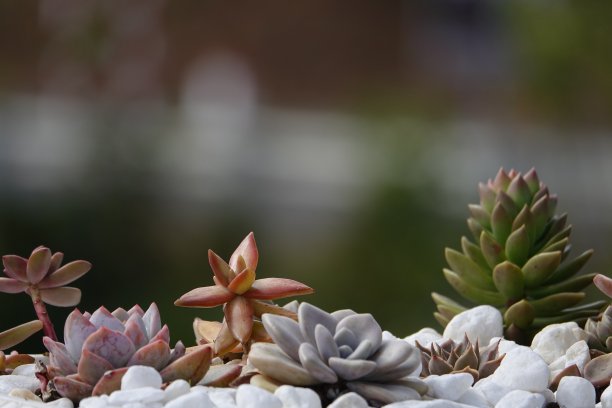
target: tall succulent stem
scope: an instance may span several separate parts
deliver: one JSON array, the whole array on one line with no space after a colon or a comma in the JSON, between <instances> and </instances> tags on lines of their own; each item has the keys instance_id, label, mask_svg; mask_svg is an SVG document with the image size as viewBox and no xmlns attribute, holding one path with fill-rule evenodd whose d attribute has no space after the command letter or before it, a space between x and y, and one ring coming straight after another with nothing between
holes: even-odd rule
<instances>
[{"instance_id":1,"label":"tall succulent stem","mask_svg":"<svg viewBox=\"0 0 612 408\"><path fill-rule=\"evenodd\" d=\"M43 331L45 336L47 336L56 342L58 340L55 332L54 327L49 317L45 304L41 298L40 291L36 288L31 288L30 293L36 313L38 318L43 324Z\"/></svg>"}]
</instances>

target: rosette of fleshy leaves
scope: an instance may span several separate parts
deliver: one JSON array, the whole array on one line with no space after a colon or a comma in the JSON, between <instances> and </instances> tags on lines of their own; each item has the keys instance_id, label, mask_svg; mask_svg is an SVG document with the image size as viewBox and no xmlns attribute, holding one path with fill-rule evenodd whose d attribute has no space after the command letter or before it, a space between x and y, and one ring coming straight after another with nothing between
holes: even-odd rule
<instances>
[{"instance_id":1,"label":"rosette of fleshy leaves","mask_svg":"<svg viewBox=\"0 0 612 408\"><path fill-rule=\"evenodd\" d=\"M20 343L35 333L42 329L42 322L35 320L20 325L4 331L0 333L0 374L10 374L11 371L18 366L24 364L30 364L34 362L34 358L27 354L21 354L14 352L6 355L3 351Z\"/></svg>"},{"instance_id":2,"label":"rosette of fleshy leaves","mask_svg":"<svg viewBox=\"0 0 612 408\"><path fill-rule=\"evenodd\" d=\"M55 332L46 310L45 303L55 306L72 307L78 304L81 298L81 292L79 288L65 286L82 276L90 270L92 264L83 260L76 260L61 266L64 254L60 252L52 253L48 247L40 246L33 251L28 259L15 255L9 255L3 256L2 260L4 267L4 273L9 277L0 277L0 292L11 293L24 292L31 296L38 318L43 324L43 330L45 335L57 340Z\"/></svg>"},{"instance_id":3,"label":"rosette of fleshy leaves","mask_svg":"<svg viewBox=\"0 0 612 408\"><path fill-rule=\"evenodd\" d=\"M499 366L505 355L498 355L499 341L481 348L478 343L472 344L466 335L462 342L456 342L451 339L448 339L440 343L432 342L429 348L423 346L416 341L416 345L420 350L422 354L422 367L421 377L426 377L430 375L441 375L455 373L470 373L474 378L474 383L480 379L485 378L492 374Z\"/></svg>"},{"instance_id":4,"label":"rosette of fleshy leaves","mask_svg":"<svg viewBox=\"0 0 612 408\"><path fill-rule=\"evenodd\" d=\"M56 391L63 397L78 401L91 395L108 394L120 388L120 381L129 366L136 365L150 366L158 370L166 383L178 379L185 379L195 384L204 376L212 358L211 346L198 346L187 353L182 343L178 341L172 350L169 345L170 335L167 325L162 326L158 308L153 302L145 313L137 304L127 312L120 307L111 313L102 306L92 314L75 310L68 316L64 329L64 343L54 341L47 337L43 338L44 344L50 354L50 361L46 374L49 381L46 388L48 392Z\"/></svg>"},{"instance_id":5,"label":"rosette of fleshy leaves","mask_svg":"<svg viewBox=\"0 0 612 408\"><path fill-rule=\"evenodd\" d=\"M249 346L253 333L257 333L258 319L265 313L271 313L292 316L291 312L270 302L272 300L293 296L313 293L313 289L295 280L279 278L270 278L256 279L256 270L258 262L258 252L253 233L251 231L234 252L227 263L219 256L210 249L208 253L209 263L214 275L213 280L215 285L193 289L175 301L175 305L189 307L213 307L223 305L224 318L214 342L214 350L217 355L222 355L234 350L238 345Z\"/></svg>"},{"instance_id":6,"label":"rosette of fleshy leaves","mask_svg":"<svg viewBox=\"0 0 612 408\"><path fill-rule=\"evenodd\" d=\"M585 330L589 336L589 345L593 348L608 353L612 353L612 305L609 305L598 317L588 320L585 325ZM599 273L593 280L594 284L605 294L610 298L612 298L612 279Z\"/></svg>"},{"instance_id":7,"label":"rosette of fleshy leaves","mask_svg":"<svg viewBox=\"0 0 612 408\"><path fill-rule=\"evenodd\" d=\"M285 316L264 314L262 319L264 326L274 343L253 343L249 356L249 362L271 382L299 386L310 386L317 390L324 401L335 398L345 392L352 391L361 395L373 406L411 399L419 399L427 390L427 385L417 377L421 370L421 358L419 350L403 340L383 338L382 330L371 314L358 314L350 310L340 310L330 314L303 301L298 308L298 322Z\"/></svg>"},{"instance_id":8,"label":"rosette of fleshy leaves","mask_svg":"<svg viewBox=\"0 0 612 408\"><path fill-rule=\"evenodd\" d=\"M602 304L598 302L580 306L575 306L586 296L582 290L592 282L594 274L576 275L592 255L591 249L566 262L571 247L569 240L572 225L567 225L567 214L555 215L557 199L539 179L534 169L524 174L512 170L507 173L501 168L494 180L479 184L480 203L468 206L472 216L467 221L476 242L463 237L461 241L462 251L446 249L445 256L450 268L443 271L446 279L461 296L475 304L488 304L498 307L503 313L507 337L522 343L529 343L534 333L539 329L549 324L574 320L584 320L588 317L597 315ZM464 306L444 296L435 293L431 294L437 306L436 318L444 327L456 313L466 310Z\"/></svg>"}]
</instances>

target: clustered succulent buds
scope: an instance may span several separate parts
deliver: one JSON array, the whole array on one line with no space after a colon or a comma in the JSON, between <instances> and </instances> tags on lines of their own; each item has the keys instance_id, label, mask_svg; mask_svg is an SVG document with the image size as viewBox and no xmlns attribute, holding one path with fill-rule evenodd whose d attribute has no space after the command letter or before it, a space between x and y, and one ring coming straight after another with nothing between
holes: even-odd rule
<instances>
[{"instance_id":1,"label":"clustered succulent buds","mask_svg":"<svg viewBox=\"0 0 612 408\"><path fill-rule=\"evenodd\" d=\"M575 258L564 263L570 251L569 237L572 226L566 225L567 215L555 215L557 199L539 179L534 169L523 175L513 170L507 173L501 168L495 179L479 185L480 193L480 204L468 206L472 215L468 220L468 225L477 243L462 237L462 252L447 248L445 255L451 269L444 269L444 277L462 297L477 304L487 304L499 307L504 315L507 337L528 343L535 330L549 324L594 316L599 312L600 303L575 307L586 295L580 291L591 283L595 274L575 276L592 255L592 251L587 251ZM434 316L443 326L464 307L448 298L434 293L438 311Z\"/></svg>"},{"instance_id":2,"label":"clustered succulent buds","mask_svg":"<svg viewBox=\"0 0 612 408\"><path fill-rule=\"evenodd\" d=\"M208 255L209 261L213 274L214 286L201 287L194 289L180 297L174 304L178 306L195 307L213 307L223 305L224 319L214 343L215 353L222 355L236 348L239 344L248 345L254 331L254 318L258 319L265 313L272 313L284 315L291 315L289 311L273 304L268 301L287 297L312 293L313 289L292 279L272 278L256 279L256 269L258 261L258 252L253 233L249 233L233 253L228 264L210 249Z\"/></svg>"}]
</instances>

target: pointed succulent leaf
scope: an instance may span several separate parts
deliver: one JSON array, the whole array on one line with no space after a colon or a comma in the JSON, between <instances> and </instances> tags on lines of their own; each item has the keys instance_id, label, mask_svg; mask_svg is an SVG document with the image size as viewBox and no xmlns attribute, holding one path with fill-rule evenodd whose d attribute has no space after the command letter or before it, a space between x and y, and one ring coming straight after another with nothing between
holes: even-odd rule
<instances>
[{"instance_id":1,"label":"pointed succulent leaf","mask_svg":"<svg viewBox=\"0 0 612 408\"><path fill-rule=\"evenodd\" d=\"M193 324L193 330L198 344L205 344L212 343L218 335L222 325L219 321L208 321L195 317Z\"/></svg>"},{"instance_id":2,"label":"pointed succulent leaf","mask_svg":"<svg viewBox=\"0 0 612 408\"><path fill-rule=\"evenodd\" d=\"M567 292L573 292L580 291L588 286L593 280L595 274L586 274L577 276L558 283L540 287L526 291L530 297L539 298L554 294L554 293Z\"/></svg>"},{"instance_id":3,"label":"pointed succulent leaf","mask_svg":"<svg viewBox=\"0 0 612 408\"><path fill-rule=\"evenodd\" d=\"M339 352L338 347L330 331L321 324L317 324L315 328L315 341L317 350L323 361L327 361L331 357L339 357Z\"/></svg>"},{"instance_id":4,"label":"pointed succulent leaf","mask_svg":"<svg viewBox=\"0 0 612 408\"><path fill-rule=\"evenodd\" d=\"M531 200L531 192L528 185L525 181L522 176L518 175L510 183L506 192L513 200L519 208L523 207L525 204L529 204Z\"/></svg>"},{"instance_id":5,"label":"pointed succulent leaf","mask_svg":"<svg viewBox=\"0 0 612 408\"><path fill-rule=\"evenodd\" d=\"M511 197L503 191L499 191L497 197L496 201L502 204L502 205L511 216L514 217L517 215L521 207L518 207Z\"/></svg>"},{"instance_id":6,"label":"pointed succulent leaf","mask_svg":"<svg viewBox=\"0 0 612 408\"><path fill-rule=\"evenodd\" d=\"M526 227L523 225L511 233L506 242L506 257L516 265L523 265L528 258L530 247L530 242L528 232Z\"/></svg>"},{"instance_id":7,"label":"pointed succulent leaf","mask_svg":"<svg viewBox=\"0 0 612 408\"><path fill-rule=\"evenodd\" d=\"M88 350L110 362L115 367L123 367L135 351L135 347L128 337L121 333L112 330L102 326L87 338L83 344L83 350Z\"/></svg>"},{"instance_id":8,"label":"pointed succulent leaf","mask_svg":"<svg viewBox=\"0 0 612 408\"><path fill-rule=\"evenodd\" d=\"M567 251L568 252L571 246L569 243L569 238L566 237L561 240L558 241L547 246L542 249L542 252L548 252L561 251L562 253Z\"/></svg>"},{"instance_id":9,"label":"pointed succulent leaf","mask_svg":"<svg viewBox=\"0 0 612 408\"><path fill-rule=\"evenodd\" d=\"M504 320L508 325L513 324L517 327L521 329L526 329L530 327L533 322L535 318L535 309L527 300L523 299L509 307L504 314Z\"/></svg>"},{"instance_id":10,"label":"pointed succulent leaf","mask_svg":"<svg viewBox=\"0 0 612 408\"><path fill-rule=\"evenodd\" d=\"M500 168L496 175L496 176L492 184L492 188L493 186L497 192L501 190L505 191L508 187L511 181L511 179L508 175L503 168Z\"/></svg>"},{"instance_id":11,"label":"pointed succulent leaf","mask_svg":"<svg viewBox=\"0 0 612 408\"><path fill-rule=\"evenodd\" d=\"M58 269L59 269L64 258L64 254L61 252L56 252L51 256L51 260L49 269L48 274L50 274L54 272Z\"/></svg>"},{"instance_id":12,"label":"pointed succulent leaf","mask_svg":"<svg viewBox=\"0 0 612 408\"><path fill-rule=\"evenodd\" d=\"M84 349L78 364L78 375L81 380L89 384L95 385L99 379L103 376L105 372L114 369L111 363L105 359L87 350Z\"/></svg>"},{"instance_id":13,"label":"pointed succulent leaf","mask_svg":"<svg viewBox=\"0 0 612 408\"><path fill-rule=\"evenodd\" d=\"M121 321L122 322L126 322L131 317L129 313L124 309L120 307L116 309L111 313L111 314Z\"/></svg>"},{"instance_id":14,"label":"pointed succulent leaf","mask_svg":"<svg viewBox=\"0 0 612 408\"><path fill-rule=\"evenodd\" d=\"M530 301L538 317L543 317L552 316L564 309L571 307L575 305L585 298L585 294L582 292L575 293L567 292L554 294L540 299Z\"/></svg>"},{"instance_id":15,"label":"pointed succulent leaf","mask_svg":"<svg viewBox=\"0 0 612 408\"><path fill-rule=\"evenodd\" d=\"M301 364L309 373L313 377L320 383L328 383L332 384L338 382L338 377L334 371L322 360L315 347L309 343L302 343L299 347L298 353L299 355L299 360Z\"/></svg>"},{"instance_id":16,"label":"pointed succulent leaf","mask_svg":"<svg viewBox=\"0 0 612 408\"><path fill-rule=\"evenodd\" d=\"M152 367L159 371L166 366L170 358L170 349L168 343L161 340L156 340L138 349L130 358L127 363L127 366L138 365L142 365Z\"/></svg>"},{"instance_id":17,"label":"pointed succulent leaf","mask_svg":"<svg viewBox=\"0 0 612 408\"><path fill-rule=\"evenodd\" d=\"M141 317L144 316L144 310L140 307L141 306L137 304L135 305L129 309L127 313L131 316L131 315L136 314L140 315Z\"/></svg>"},{"instance_id":18,"label":"pointed succulent leaf","mask_svg":"<svg viewBox=\"0 0 612 408\"><path fill-rule=\"evenodd\" d=\"M378 349L382 341L382 329L371 314L366 313L362 314L358 314L346 317L340 321L336 327L337 331L344 329L348 329L357 335L358 343L360 343L365 340L371 343L374 350Z\"/></svg>"},{"instance_id":19,"label":"pointed succulent leaf","mask_svg":"<svg viewBox=\"0 0 612 408\"><path fill-rule=\"evenodd\" d=\"M450 319L446 317L441 313L437 312L434 312L434 317L437 322L443 327L446 327L450 321L452 319Z\"/></svg>"},{"instance_id":20,"label":"pointed succulent leaf","mask_svg":"<svg viewBox=\"0 0 612 408\"><path fill-rule=\"evenodd\" d=\"M66 320L64 331L64 341L68 352L74 362L78 362L80 358L82 348L86 338L96 331L96 327L76 308L74 311L70 313Z\"/></svg>"},{"instance_id":21,"label":"pointed succulent leaf","mask_svg":"<svg viewBox=\"0 0 612 408\"><path fill-rule=\"evenodd\" d=\"M495 200L496 196L495 192L491 189L484 183L480 183L478 184L480 199L480 204L486 211L490 213L493 209L495 205Z\"/></svg>"},{"instance_id":22,"label":"pointed succulent leaf","mask_svg":"<svg viewBox=\"0 0 612 408\"><path fill-rule=\"evenodd\" d=\"M524 179L529 188L531 194L536 194L540 187L540 182L536 171L535 168L531 168L523 177Z\"/></svg>"},{"instance_id":23,"label":"pointed succulent leaf","mask_svg":"<svg viewBox=\"0 0 612 408\"><path fill-rule=\"evenodd\" d=\"M482 226L473 218L468 218L467 221L468 228L469 228L475 240L479 240L479 239L481 235L484 230Z\"/></svg>"},{"instance_id":24,"label":"pointed succulent leaf","mask_svg":"<svg viewBox=\"0 0 612 408\"><path fill-rule=\"evenodd\" d=\"M54 341L46 335L43 339L43 343L46 348L50 354L50 364L58 369L64 375L75 373L77 370L77 366L75 362L67 350L65 345L59 342Z\"/></svg>"},{"instance_id":25,"label":"pointed succulent leaf","mask_svg":"<svg viewBox=\"0 0 612 408\"><path fill-rule=\"evenodd\" d=\"M468 257L459 252L449 248L446 248L445 253L445 257L452 270L460 276L463 280L472 285L481 289L490 290L495 288L493 282L489 273L483 269Z\"/></svg>"},{"instance_id":26,"label":"pointed succulent leaf","mask_svg":"<svg viewBox=\"0 0 612 408\"><path fill-rule=\"evenodd\" d=\"M0 333L0 350L4 350L13 346L21 342L32 335L38 331L42 328L42 323L38 320L30 321L30 322L19 325L13 328L7 330Z\"/></svg>"},{"instance_id":27,"label":"pointed succulent leaf","mask_svg":"<svg viewBox=\"0 0 612 408\"><path fill-rule=\"evenodd\" d=\"M72 307L77 305L80 301L81 297L81 293L80 289L73 287L60 287L56 288L42 289L40 291L41 299L46 303L53 306L64 307Z\"/></svg>"},{"instance_id":28,"label":"pointed succulent leaf","mask_svg":"<svg viewBox=\"0 0 612 408\"><path fill-rule=\"evenodd\" d=\"M477 368L479 363L479 357L474 350L473 344L469 344L468 346L460 356L454 364L454 370L462 370L465 368Z\"/></svg>"},{"instance_id":29,"label":"pointed succulent leaf","mask_svg":"<svg viewBox=\"0 0 612 408\"><path fill-rule=\"evenodd\" d=\"M492 233L498 243L504 244L508 236L512 230L512 225L513 219L512 217L503 206L499 201L495 206L491 215L491 221Z\"/></svg>"},{"instance_id":30,"label":"pointed succulent leaf","mask_svg":"<svg viewBox=\"0 0 612 408\"><path fill-rule=\"evenodd\" d=\"M154 301L149 307L143 316L143 321L148 334L149 338L153 338L160 330L162 326L161 323L161 319L159 309Z\"/></svg>"},{"instance_id":31,"label":"pointed succulent leaf","mask_svg":"<svg viewBox=\"0 0 612 408\"><path fill-rule=\"evenodd\" d=\"M29 258L27 263L26 272L28 280L31 284L36 284L40 282L45 276L49 270L51 262L51 252L48 248L42 247L37 247L32 253Z\"/></svg>"},{"instance_id":32,"label":"pointed succulent leaf","mask_svg":"<svg viewBox=\"0 0 612 408\"><path fill-rule=\"evenodd\" d=\"M528 235L529 240L530 244L536 241L536 234L534 220L529 208L526 204L521 210L514 220L512 226L512 232L518 229L522 226L524 226Z\"/></svg>"},{"instance_id":33,"label":"pointed succulent leaf","mask_svg":"<svg viewBox=\"0 0 612 408\"><path fill-rule=\"evenodd\" d=\"M91 392L91 395L96 396L106 394L110 394L115 391L120 389L121 385L121 381L128 369L128 367L122 367L110 371L106 371L101 378L96 384Z\"/></svg>"},{"instance_id":34,"label":"pointed succulent leaf","mask_svg":"<svg viewBox=\"0 0 612 408\"><path fill-rule=\"evenodd\" d=\"M562 216L555 216L549 221L548 226L545 233L542 237L542 241L538 243L542 246L545 246L550 243L554 241L554 237L558 236L563 230L564 232L565 225L567 221L567 214L563 214Z\"/></svg>"},{"instance_id":35,"label":"pointed succulent leaf","mask_svg":"<svg viewBox=\"0 0 612 408\"><path fill-rule=\"evenodd\" d=\"M505 302L504 297L500 294L496 292L482 290L474 287L468 284L464 281L455 273L445 268L443 272L446 279L461 296L475 303L482 303L497 306L502 306Z\"/></svg>"},{"instance_id":36,"label":"pointed succulent leaf","mask_svg":"<svg viewBox=\"0 0 612 408\"><path fill-rule=\"evenodd\" d=\"M241 272L231 281L227 287L230 291L238 295L240 295L244 293L250 289L256 277L254 270L247 268Z\"/></svg>"},{"instance_id":37,"label":"pointed succulent leaf","mask_svg":"<svg viewBox=\"0 0 612 408\"><path fill-rule=\"evenodd\" d=\"M173 303L177 306L192 307L212 307L221 305L228 302L234 298L236 294L234 294L224 287L219 285L203 287L194 289L181 296L181 297Z\"/></svg>"},{"instance_id":38,"label":"pointed succulent leaf","mask_svg":"<svg viewBox=\"0 0 612 408\"><path fill-rule=\"evenodd\" d=\"M197 346L185 355L164 368L160 373L164 382L170 382L179 379L184 379L193 384L197 384L204 376L210 365L212 358L212 348L208 345L201 346Z\"/></svg>"},{"instance_id":39,"label":"pointed succulent leaf","mask_svg":"<svg viewBox=\"0 0 612 408\"><path fill-rule=\"evenodd\" d=\"M582 377L582 375L576 364L571 364L573 365L568 366L563 369L554 377L549 386L552 391L556 391L562 378L569 376Z\"/></svg>"},{"instance_id":40,"label":"pointed succulent leaf","mask_svg":"<svg viewBox=\"0 0 612 408\"><path fill-rule=\"evenodd\" d=\"M461 244L463 253L482 268L486 270L490 268L485 259L480 248L464 236L461 239Z\"/></svg>"},{"instance_id":41,"label":"pointed succulent leaf","mask_svg":"<svg viewBox=\"0 0 612 408\"><path fill-rule=\"evenodd\" d=\"M298 320L300 331L305 341L307 341L312 344L315 344L315 328L319 323L329 330L332 335L335 335L336 331L336 327L338 323L336 319L328 313L317 307L305 302L298 307Z\"/></svg>"},{"instance_id":42,"label":"pointed succulent leaf","mask_svg":"<svg viewBox=\"0 0 612 408\"><path fill-rule=\"evenodd\" d=\"M275 278L266 278L256 280L248 291L244 293L244 297L263 300L270 300L288 297L313 293L313 289L301 283L291 279Z\"/></svg>"},{"instance_id":43,"label":"pointed succulent leaf","mask_svg":"<svg viewBox=\"0 0 612 408\"><path fill-rule=\"evenodd\" d=\"M263 325L275 344L290 357L296 361L299 361L299 356L298 352L300 344L304 343L304 338L300 331L300 327L297 322L287 317L269 314L263 314L262 319Z\"/></svg>"},{"instance_id":44,"label":"pointed succulent leaf","mask_svg":"<svg viewBox=\"0 0 612 408\"><path fill-rule=\"evenodd\" d=\"M249 339L252 331L253 321L253 309L251 303L245 298L241 296L237 296L224 306L224 314L226 318L228 327L234 338L238 340L244 345Z\"/></svg>"},{"instance_id":45,"label":"pointed succulent leaf","mask_svg":"<svg viewBox=\"0 0 612 408\"><path fill-rule=\"evenodd\" d=\"M525 280L525 286L528 288L533 288L539 286L547 280L552 275L559 265L561 261L561 252L558 251L554 252L545 252L537 254L527 261L522 268L522 270Z\"/></svg>"},{"instance_id":46,"label":"pointed succulent leaf","mask_svg":"<svg viewBox=\"0 0 612 408\"><path fill-rule=\"evenodd\" d=\"M4 271L6 275L14 279L24 282L28 282L27 273L26 271L27 267L27 259L21 257L16 255L7 255L2 257L4 267Z\"/></svg>"},{"instance_id":47,"label":"pointed succulent leaf","mask_svg":"<svg viewBox=\"0 0 612 408\"><path fill-rule=\"evenodd\" d=\"M584 377L592 383L596 387L604 387L609 384L612 377L612 353L608 353L597 357L587 363L584 368Z\"/></svg>"},{"instance_id":48,"label":"pointed succulent leaf","mask_svg":"<svg viewBox=\"0 0 612 408\"><path fill-rule=\"evenodd\" d=\"M186 349L183 343L179 340L175 345L174 349L172 349L170 355L168 363L169 364L175 361L181 357L186 354Z\"/></svg>"},{"instance_id":49,"label":"pointed succulent leaf","mask_svg":"<svg viewBox=\"0 0 612 408\"><path fill-rule=\"evenodd\" d=\"M170 334L169 329L167 325L164 325L149 341L149 343L159 340L161 340L169 345L170 341Z\"/></svg>"},{"instance_id":50,"label":"pointed succulent leaf","mask_svg":"<svg viewBox=\"0 0 612 408\"><path fill-rule=\"evenodd\" d=\"M209 249L208 254L209 263L214 275L219 282L223 286L227 286L231 280L235 277L235 274L227 263L218 255L213 251Z\"/></svg>"},{"instance_id":51,"label":"pointed succulent leaf","mask_svg":"<svg viewBox=\"0 0 612 408\"><path fill-rule=\"evenodd\" d=\"M438 305L442 305L452 310L456 314L461 312L467 310L467 308L453 300L447 297L432 291L431 295L434 302Z\"/></svg>"},{"instance_id":52,"label":"pointed succulent leaf","mask_svg":"<svg viewBox=\"0 0 612 408\"><path fill-rule=\"evenodd\" d=\"M491 228L490 216L485 209L479 205L473 204L469 204L468 208L473 218L485 229L490 230Z\"/></svg>"},{"instance_id":53,"label":"pointed succulent leaf","mask_svg":"<svg viewBox=\"0 0 612 408\"><path fill-rule=\"evenodd\" d=\"M209 387L228 387L231 382L238 378L241 373L243 365L238 364L224 364L220 365L211 365L203 378L198 384Z\"/></svg>"},{"instance_id":54,"label":"pointed succulent leaf","mask_svg":"<svg viewBox=\"0 0 612 408\"><path fill-rule=\"evenodd\" d=\"M230 258L229 265L233 271L238 272L243 270L245 268L239 266L239 258L242 257L247 268L251 269L255 271L257 266L258 260L258 252L253 232L251 232L244 239L236 249Z\"/></svg>"},{"instance_id":55,"label":"pointed succulent leaf","mask_svg":"<svg viewBox=\"0 0 612 408\"><path fill-rule=\"evenodd\" d=\"M0 292L9 293L19 293L25 291L30 285L26 282L22 282L18 280L11 278L0 277Z\"/></svg>"},{"instance_id":56,"label":"pointed succulent leaf","mask_svg":"<svg viewBox=\"0 0 612 408\"><path fill-rule=\"evenodd\" d=\"M284 307L282 307L269 303L252 299L250 299L253 309L254 316L261 317L265 313L270 313L287 317L297 320L297 316L295 312L291 311Z\"/></svg>"},{"instance_id":57,"label":"pointed succulent leaf","mask_svg":"<svg viewBox=\"0 0 612 408\"><path fill-rule=\"evenodd\" d=\"M125 328L122 322L108 311L103 305L94 312L89 320L96 328L105 327L114 331L123 332Z\"/></svg>"},{"instance_id":58,"label":"pointed succulent leaf","mask_svg":"<svg viewBox=\"0 0 612 408\"><path fill-rule=\"evenodd\" d=\"M576 274L586 263L590 259L594 252L593 250L588 250L583 253L570 261L566 262L557 269L549 278L545 283L551 284L561 282L566 279Z\"/></svg>"},{"instance_id":59,"label":"pointed succulent leaf","mask_svg":"<svg viewBox=\"0 0 612 408\"><path fill-rule=\"evenodd\" d=\"M145 325L143 321L141 316L137 314L134 314L128 318L124 325L125 329L123 332L132 342L137 349L141 348L149 342L149 338L146 331Z\"/></svg>"},{"instance_id":60,"label":"pointed succulent leaf","mask_svg":"<svg viewBox=\"0 0 612 408\"><path fill-rule=\"evenodd\" d=\"M550 203L548 195L545 195L538 199L530 208L533 219L533 223L536 236L540 236L543 232L549 220L549 203Z\"/></svg>"},{"instance_id":61,"label":"pointed succulent leaf","mask_svg":"<svg viewBox=\"0 0 612 408\"><path fill-rule=\"evenodd\" d=\"M593 282L597 288L607 296L611 298L612 298L612 279L606 276L601 274L597 274L593 279Z\"/></svg>"},{"instance_id":62,"label":"pointed succulent leaf","mask_svg":"<svg viewBox=\"0 0 612 408\"><path fill-rule=\"evenodd\" d=\"M501 246L494 238L491 234L486 231L483 231L480 236L480 244L483 255L488 264L492 268L499 263L504 261L505 259L503 248Z\"/></svg>"},{"instance_id":63,"label":"pointed succulent leaf","mask_svg":"<svg viewBox=\"0 0 612 408\"><path fill-rule=\"evenodd\" d=\"M75 402L90 396L92 393L93 387L90 385L73 377L68 376L66 377L58 377L54 378L53 382L54 386L57 391L61 396L69 399Z\"/></svg>"},{"instance_id":64,"label":"pointed succulent leaf","mask_svg":"<svg viewBox=\"0 0 612 408\"><path fill-rule=\"evenodd\" d=\"M234 338L225 320L224 321L218 334L214 341L214 351L215 355L221 356L233 351L236 347L240 345L240 342Z\"/></svg>"},{"instance_id":65,"label":"pointed succulent leaf","mask_svg":"<svg viewBox=\"0 0 612 408\"><path fill-rule=\"evenodd\" d=\"M524 281L522 272L520 268L514 264L508 261L504 261L504 262L496 266L493 271L493 280L498 291L508 299L517 299L522 297L524 292Z\"/></svg>"},{"instance_id":66,"label":"pointed succulent leaf","mask_svg":"<svg viewBox=\"0 0 612 408\"><path fill-rule=\"evenodd\" d=\"M81 277L91 269L91 263L82 260L79 260L68 263L47 276L39 283L39 288L53 288L66 285Z\"/></svg>"}]
</instances>

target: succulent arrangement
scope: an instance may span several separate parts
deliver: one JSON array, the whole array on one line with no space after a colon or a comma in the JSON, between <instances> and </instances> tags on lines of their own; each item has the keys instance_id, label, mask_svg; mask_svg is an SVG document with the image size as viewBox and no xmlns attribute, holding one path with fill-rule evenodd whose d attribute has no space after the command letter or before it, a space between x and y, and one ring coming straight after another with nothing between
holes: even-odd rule
<instances>
[{"instance_id":1,"label":"succulent arrangement","mask_svg":"<svg viewBox=\"0 0 612 408\"><path fill-rule=\"evenodd\" d=\"M474 383L495 373L507 356L499 352L500 341L487 344L471 343L467 336L461 341L447 340L414 345L385 333L371 314L344 309L329 313L309 303L294 301L280 307L274 300L313 293L311 287L292 279L255 277L260 255L252 232L245 237L227 262L211 250L207 253L215 284L194 289L177 298L175 306L205 308L223 306L223 321L193 320L196 346L186 347L180 340L170 347L170 329L163 324L155 302L145 311L137 305L128 310L119 308L111 312L102 306L92 313L73 310L63 325L63 341L59 341L45 305L76 307L81 297L80 289L66 286L88 272L92 264L79 259L62 266L63 255L38 246L27 259L14 255L3 256L5 277L0 277L0 292L30 295L38 319L0 333L0 374L10 374L17 366L34 362L33 355L3 352L42 329L44 333L42 342L48 353L48 362L38 359L36 376L40 381L39 394L47 401L63 396L77 402L92 395L109 394L118 389L127 368L135 365L153 367L166 385L178 379L201 385L228 387L249 383L271 390L285 384L309 388L316 391L324 405L349 392L359 394L372 407L400 401L431 398L429 379L447 374L469 373ZM500 170L495 178L480 186L480 204L470 206L468 225L475 239L461 238L461 251L446 249L445 256L449 266L443 273L450 285L464 298L477 305L493 305L503 314L506 338L527 344L537 330L552 323L575 321L584 324L591 359L581 368L570 363L550 381L553 391L565 376L580 376L590 381L600 393L609 385L612 374L612 305L604 300L578 306L586 295L581 291L592 282L606 295L612 298L612 279L600 274L578 274L594 252L589 250L570 260L568 216L555 214L557 199L539 179L534 169L524 174ZM432 293L437 309L434 316L443 326L467 307L448 297Z\"/></svg>"},{"instance_id":2,"label":"succulent arrangement","mask_svg":"<svg viewBox=\"0 0 612 408\"><path fill-rule=\"evenodd\" d=\"M601 302L575 306L585 298L585 293L580 291L591 283L595 274L577 274L594 252L589 250L570 260L566 260L571 248L569 238L572 227L567 224L567 214L556 215L557 198L539 179L534 168L524 175L513 170L507 173L501 168L494 180L479 184L480 203L469 205L471 217L466 221L475 241L462 237L460 251L447 248L445 254L450 269L444 269L444 277L462 297L476 304L487 304L500 308L504 317L507 337L523 343L529 343L535 331L549 324L592 317L598 314ZM434 293L433 298L437 306L436 318L444 327L452 317L466 308L445 296Z\"/></svg>"}]
</instances>

